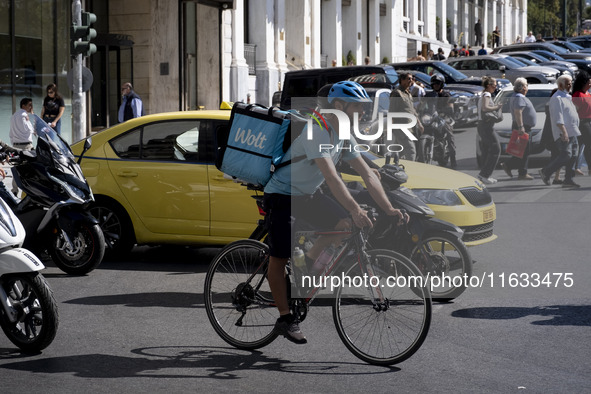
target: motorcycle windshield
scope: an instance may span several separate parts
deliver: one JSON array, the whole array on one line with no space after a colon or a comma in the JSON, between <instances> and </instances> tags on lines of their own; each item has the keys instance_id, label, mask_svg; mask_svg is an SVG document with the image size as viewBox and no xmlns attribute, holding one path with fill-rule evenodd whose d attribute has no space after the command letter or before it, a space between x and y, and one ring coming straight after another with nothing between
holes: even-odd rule
<instances>
[{"instance_id":1,"label":"motorcycle windshield","mask_svg":"<svg viewBox=\"0 0 591 394\"><path fill-rule=\"evenodd\" d=\"M69 146L49 125L36 115L30 116L38 138L36 148L38 160L48 167L52 167L59 173L63 174L63 179L71 183L80 188L86 189L86 183L81 171Z\"/></svg>"}]
</instances>

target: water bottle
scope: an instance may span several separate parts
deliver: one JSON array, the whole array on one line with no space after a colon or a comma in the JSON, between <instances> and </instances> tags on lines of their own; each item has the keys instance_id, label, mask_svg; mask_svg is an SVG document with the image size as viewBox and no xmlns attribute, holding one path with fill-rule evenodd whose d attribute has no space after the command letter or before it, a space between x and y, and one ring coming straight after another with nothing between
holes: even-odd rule
<instances>
[{"instance_id":1,"label":"water bottle","mask_svg":"<svg viewBox=\"0 0 591 394\"><path fill-rule=\"evenodd\" d=\"M303 270L306 266L305 257L304 251L298 247L296 247L293 254L293 262L295 266L296 267Z\"/></svg>"},{"instance_id":2,"label":"water bottle","mask_svg":"<svg viewBox=\"0 0 591 394\"><path fill-rule=\"evenodd\" d=\"M328 266L332 259L335 253L335 249L331 246L325 248L318 257L315 261L313 267L313 273L322 273L327 266Z\"/></svg>"}]
</instances>

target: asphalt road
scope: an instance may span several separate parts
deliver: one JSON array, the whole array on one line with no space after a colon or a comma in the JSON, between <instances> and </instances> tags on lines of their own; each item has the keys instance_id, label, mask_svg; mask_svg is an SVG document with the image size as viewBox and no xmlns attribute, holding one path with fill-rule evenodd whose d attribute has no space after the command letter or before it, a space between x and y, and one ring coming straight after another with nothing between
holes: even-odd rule
<instances>
[{"instance_id":1,"label":"asphalt road","mask_svg":"<svg viewBox=\"0 0 591 394\"><path fill-rule=\"evenodd\" d=\"M498 169L499 183L490 187L497 206L496 241L470 249L475 260L474 275L481 280L452 303L435 305L430 332L421 349L410 359L391 368L367 365L351 355L340 341L333 326L330 306L314 305L302 327L309 339L308 345L296 346L281 338L257 352L240 351L225 344L210 327L203 305L203 282L208 263L219 249L214 248L138 247L126 261L106 261L96 270L84 277L68 277L52 265L44 271L59 303L60 325L55 342L40 355L23 356L4 336L0 336L0 392L39 390L47 393L112 392L279 392L427 392L431 393L518 392L590 392L589 357L591 346L591 275L588 252L591 199L591 177L576 178L583 187L578 190L563 190L558 186L547 187L538 179L531 181L511 180ZM458 133L460 170L475 176L474 131ZM535 288L535 273L550 279Z\"/></svg>"}]
</instances>

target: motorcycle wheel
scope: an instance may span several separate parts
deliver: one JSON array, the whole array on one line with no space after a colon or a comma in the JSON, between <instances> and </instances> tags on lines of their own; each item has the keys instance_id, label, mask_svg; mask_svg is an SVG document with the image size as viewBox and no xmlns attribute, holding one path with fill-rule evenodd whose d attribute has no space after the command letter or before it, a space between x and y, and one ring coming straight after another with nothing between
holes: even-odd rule
<instances>
[{"instance_id":1,"label":"motorcycle wheel","mask_svg":"<svg viewBox=\"0 0 591 394\"><path fill-rule=\"evenodd\" d=\"M57 304L45 279L39 272L8 275L0 279L0 284L6 293L11 304L17 313L17 322L11 323L2 307L0 310L0 324L4 332L11 342L25 352L38 352L50 345L55 337L58 326L58 315Z\"/></svg>"},{"instance_id":2,"label":"motorcycle wheel","mask_svg":"<svg viewBox=\"0 0 591 394\"><path fill-rule=\"evenodd\" d=\"M53 261L60 269L69 274L74 275L83 275L88 273L95 269L103 259L105 251L105 241L103 233L98 224L81 223L79 227L78 232L71 240L73 247L69 246L60 230L55 234L50 252Z\"/></svg>"},{"instance_id":3,"label":"motorcycle wheel","mask_svg":"<svg viewBox=\"0 0 591 394\"><path fill-rule=\"evenodd\" d=\"M419 244L413 248L410 258L412 262L416 264L425 276L429 274L430 280L432 300L442 302L448 302L456 298L466 290L466 283L472 275L472 260L467 248L462 240L450 234L442 232L434 232L436 233L427 234ZM452 281L445 281L440 279L450 277ZM453 280L458 277L462 279L461 284L459 279ZM454 283L459 283L459 286L455 286Z\"/></svg>"}]
</instances>

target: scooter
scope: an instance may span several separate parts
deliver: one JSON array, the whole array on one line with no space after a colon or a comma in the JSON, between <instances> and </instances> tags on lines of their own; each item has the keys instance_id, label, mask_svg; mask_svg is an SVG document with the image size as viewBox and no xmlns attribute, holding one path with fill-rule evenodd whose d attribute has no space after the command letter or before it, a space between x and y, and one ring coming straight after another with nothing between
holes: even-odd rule
<instances>
[{"instance_id":1,"label":"scooter","mask_svg":"<svg viewBox=\"0 0 591 394\"><path fill-rule=\"evenodd\" d=\"M58 315L57 304L45 279L39 271L45 268L39 259L30 251L21 247L25 237L25 231L21 223L5 202L0 198L0 326L11 342L25 352L38 352L50 345L55 337L58 326Z\"/></svg>"},{"instance_id":2,"label":"scooter","mask_svg":"<svg viewBox=\"0 0 591 394\"><path fill-rule=\"evenodd\" d=\"M368 242L374 248L394 250L410 258L431 281L431 292L433 300L447 302L459 296L466 288L466 283L472 275L472 260L467 248L462 240L463 230L451 223L435 218L433 210L428 206L411 190L402 186L408 179L404 166L399 163L397 155L386 155L385 165L380 168L367 155L361 154L369 166L376 169L380 175L380 180L390 202L395 208L403 210L411 217L407 225L398 225L398 221L389 217L378 209L378 217ZM355 199L361 204L376 206L372 198L359 182L350 182L347 186ZM340 164L338 169L342 172L352 171ZM390 163L394 157L394 164Z\"/></svg>"},{"instance_id":3,"label":"scooter","mask_svg":"<svg viewBox=\"0 0 591 394\"><path fill-rule=\"evenodd\" d=\"M13 165L12 172L17 185L26 195L16 206L10 206L23 224L27 234L24 246L38 253L48 253L55 264L66 273L74 275L83 275L95 269L102 261L105 251L105 240L97 219L90 214L88 207L94 200L92 192L68 144L46 123L36 115L31 115L30 119L34 126L37 136L37 146L35 151L23 150L9 158L9 163ZM84 152L90 149L90 138L86 140Z\"/></svg>"}]
</instances>

